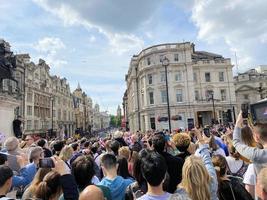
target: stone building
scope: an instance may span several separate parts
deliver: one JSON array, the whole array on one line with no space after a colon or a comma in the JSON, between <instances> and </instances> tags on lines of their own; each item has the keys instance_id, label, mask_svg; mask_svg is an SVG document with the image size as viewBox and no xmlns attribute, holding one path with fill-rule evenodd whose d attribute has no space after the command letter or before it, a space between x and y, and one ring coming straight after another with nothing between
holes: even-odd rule
<instances>
[{"instance_id":1,"label":"stone building","mask_svg":"<svg viewBox=\"0 0 267 200\"><path fill-rule=\"evenodd\" d=\"M82 91L82 90L79 83L78 86L74 91L73 94L74 108L75 116L75 120L76 128L81 131L88 131L90 132L92 127L93 121L93 116L92 99L86 95L86 93Z\"/></svg>"},{"instance_id":2,"label":"stone building","mask_svg":"<svg viewBox=\"0 0 267 200\"><path fill-rule=\"evenodd\" d=\"M127 90L127 97L123 97L126 101L123 105L127 105L126 109L129 125L131 131L155 129L168 129L166 78L164 68L162 63L165 56L168 60L167 72L170 110L172 129L197 125L206 125L210 124L214 121L223 122L232 121L234 117L234 109L236 102L232 72L231 60L220 55L203 51L195 51L195 45L189 42L184 43L174 43L155 45L141 51L138 55L134 55L131 60L128 72L126 76Z\"/></svg>"},{"instance_id":3,"label":"stone building","mask_svg":"<svg viewBox=\"0 0 267 200\"><path fill-rule=\"evenodd\" d=\"M60 129L64 129L65 135L71 135L73 132L73 116L72 112L73 108L72 97L70 91L69 85L67 83L65 78L61 79L59 77L50 75L50 67L46 64L44 60L40 59L38 65L30 61L30 56L27 54L20 54L16 56L24 64L25 68L25 80L22 82L24 83L25 95L17 109L19 114L22 114L25 123L24 128L24 134L35 134L44 133L52 129L58 133Z\"/></svg>"},{"instance_id":4,"label":"stone building","mask_svg":"<svg viewBox=\"0 0 267 200\"><path fill-rule=\"evenodd\" d=\"M254 69L251 69L243 73L239 73L238 75L234 77L235 83L235 88L237 103L237 109L240 110L241 108L241 104L243 103L247 103L251 104L256 102L262 99L267 98L267 70L266 66L260 66Z\"/></svg>"},{"instance_id":5,"label":"stone building","mask_svg":"<svg viewBox=\"0 0 267 200\"><path fill-rule=\"evenodd\" d=\"M4 40L0 39L0 144L8 137L14 135L12 124L14 119L16 118L14 110L16 108L20 105L20 101L23 95L23 87L21 87L21 82L19 82L15 79L16 75L23 79L24 75L23 65L20 67L17 58L13 54L10 49L10 44ZM21 73L14 73L17 67Z\"/></svg>"}]
</instances>

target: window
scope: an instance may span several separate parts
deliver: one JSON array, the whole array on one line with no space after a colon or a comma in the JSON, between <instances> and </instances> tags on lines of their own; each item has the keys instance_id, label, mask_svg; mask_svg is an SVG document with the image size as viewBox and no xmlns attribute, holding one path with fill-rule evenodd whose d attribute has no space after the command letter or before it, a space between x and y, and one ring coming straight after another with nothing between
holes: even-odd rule
<instances>
[{"instance_id":1,"label":"window","mask_svg":"<svg viewBox=\"0 0 267 200\"><path fill-rule=\"evenodd\" d=\"M175 76L175 81L178 81L176 82L181 81L182 81L182 72L180 71L176 73Z\"/></svg>"},{"instance_id":2,"label":"window","mask_svg":"<svg viewBox=\"0 0 267 200\"><path fill-rule=\"evenodd\" d=\"M38 120L34 120L34 129L37 130L38 130L39 126L39 121Z\"/></svg>"},{"instance_id":3,"label":"window","mask_svg":"<svg viewBox=\"0 0 267 200\"><path fill-rule=\"evenodd\" d=\"M166 90L162 90L161 93L161 97L162 103L166 103L167 101L167 94Z\"/></svg>"},{"instance_id":4,"label":"window","mask_svg":"<svg viewBox=\"0 0 267 200\"><path fill-rule=\"evenodd\" d=\"M179 61L179 54L174 54L174 60L175 62Z\"/></svg>"},{"instance_id":5,"label":"window","mask_svg":"<svg viewBox=\"0 0 267 200\"><path fill-rule=\"evenodd\" d=\"M27 115L30 116L32 115L32 106L27 106Z\"/></svg>"},{"instance_id":6,"label":"window","mask_svg":"<svg viewBox=\"0 0 267 200\"><path fill-rule=\"evenodd\" d=\"M156 129L155 122L155 117L151 117L150 120L150 125L152 130L155 130Z\"/></svg>"},{"instance_id":7,"label":"window","mask_svg":"<svg viewBox=\"0 0 267 200\"><path fill-rule=\"evenodd\" d=\"M33 97L32 93L28 92L27 95L27 102L31 102L30 103L32 102L32 97Z\"/></svg>"},{"instance_id":8,"label":"window","mask_svg":"<svg viewBox=\"0 0 267 200\"><path fill-rule=\"evenodd\" d=\"M35 117L39 117L40 116L39 113L39 107L34 107L34 115Z\"/></svg>"},{"instance_id":9,"label":"window","mask_svg":"<svg viewBox=\"0 0 267 200\"><path fill-rule=\"evenodd\" d=\"M212 98L214 93L213 94L213 90L207 90L206 93L206 98L209 100Z\"/></svg>"},{"instance_id":10,"label":"window","mask_svg":"<svg viewBox=\"0 0 267 200\"><path fill-rule=\"evenodd\" d=\"M63 114L63 120L66 121L67 119L67 113L64 109Z\"/></svg>"},{"instance_id":11,"label":"window","mask_svg":"<svg viewBox=\"0 0 267 200\"><path fill-rule=\"evenodd\" d=\"M53 110L53 118L56 117L56 112L57 111Z\"/></svg>"},{"instance_id":12,"label":"window","mask_svg":"<svg viewBox=\"0 0 267 200\"><path fill-rule=\"evenodd\" d=\"M210 82L211 78L210 76L210 72L206 72L205 74L205 78L206 82Z\"/></svg>"},{"instance_id":13,"label":"window","mask_svg":"<svg viewBox=\"0 0 267 200\"><path fill-rule=\"evenodd\" d=\"M248 94L244 94L244 99L248 100L249 99L249 95Z\"/></svg>"},{"instance_id":14,"label":"window","mask_svg":"<svg viewBox=\"0 0 267 200\"><path fill-rule=\"evenodd\" d=\"M32 121L31 120L27 120L27 130L31 130L32 126Z\"/></svg>"},{"instance_id":15,"label":"window","mask_svg":"<svg viewBox=\"0 0 267 200\"><path fill-rule=\"evenodd\" d=\"M197 73L195 72L194 71L193 76L194 82L197 82Z\"/></svg>"},{"instance_id":16,"label":"window","mask_svg":"<svg viewBox=\"0 0 267 200\"><path fill-rule=\"evenodd\" d=\"M160 80L161 82L165 82L166 80L165 72L161 72L160 75Z\"/></svg>"},{"instance_id":17,"label":"window","mask_svg":"<svg viewBox=\"0 0 267 200\"><path fill-rule=\"evenodd\" d=\"M148 83L149 85L153 84L153 75L152 74L148 74Z\"/></svg>"},{"instance_id":18,"label":"window","mask_svg":"<svg viewBox=\"0 0 267 200\"><path fill-rule=\"evenodd\" d=\"M221 94L221 100L224 101L226 100L226 90L224 89L222 89L220 90Z\"/></svg>"},{"instance_id":19,"label":"window","mask_svg":"<svg viewBox=\"0 0 267 200\"><path fill-rule=\"evenodd\" d=\"M150 104L154 104L154 93L153 92L149 92L149 102Z\"/></svg>"},{"instance_id":20,"label":"window","mask_svg":"<svg viewBox=\"0 0 267 200\"><path fill-rule=\"evenodd\" d=\"M199 95L199 91L197 90L195 90L195 99L197 102L200 98Z\"/></svg>"},{"instance_id":21,"label":"window","mask_svg":"<svg viewBox=\"0 0 267 200\"><path fill-rule=\"evenodd\" d=\"M178 89L176 92L176 101L179 102L183 102L183 98L182 89Z\"/></svg>"},{"instance_id":22,"label":"window","mask_svg":"<svg viewBox=\"0 0 267 200\"><path fill-rule=\"evenodd\" d=\"M219 80L220 82L224 82L224 72L219 72Z\"/></svg>"},{"instance_id":23,"label":"window","mask_svg":"<svg viewBox=\"0 0 267 200\"><path fill-rule=\"evenodd\" d=\"M147 59L147 65L150 65L151 64L151 60L149 56Z\"/></svg>"},{"instance_id":24,"label":"window","mask_svg":"<svg viewBox=\"0 0 267 200\"><path fill-rule=\"evenodd\" d=\"M160 55L159 58L161 63L162 62L163 62L164 55Z\"/></svg>"},{"instance_id":25,"label":"window","mask_svg":"<svg viewBox=\"0 0 267 200\"><path fill-rule=\"evenodd\" d=\"M59 108L58 113L58 120L61 120L61 110Z\"/></svg>"}]
</instances>

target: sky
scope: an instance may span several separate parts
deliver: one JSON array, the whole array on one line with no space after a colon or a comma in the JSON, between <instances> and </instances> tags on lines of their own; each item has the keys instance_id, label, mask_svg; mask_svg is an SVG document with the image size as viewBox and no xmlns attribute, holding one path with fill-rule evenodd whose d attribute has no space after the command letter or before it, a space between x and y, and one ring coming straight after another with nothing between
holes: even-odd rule
<instances>
[{"instance_id":1,"label":"sky","mask_svg":"<svg viewBox=\"0 0 267 200\"><path fill-rule=\"evenodd\" d=\"M0 38L9 42L14 53L29 53L33 62L38 63L39 58L44 59L50 66L51 74L67 78L72 91L76 88L79 82L83 90L92 98L94 103L98 103L102 111L108 110L110 114L115 114L117 107L121 105L124 92L126 88L125 75L128 70L131 57L147 47L161 43L189 41L195 43L195 50L210 51L231 59L234 66L237 62L238 68L233 66L233 72L243 72L247 69L266 64L267 50L267 19L266 15L267 1L263 0L246 1L242 0L105 0L0 0Z\"/></svg>"}]
</instances>

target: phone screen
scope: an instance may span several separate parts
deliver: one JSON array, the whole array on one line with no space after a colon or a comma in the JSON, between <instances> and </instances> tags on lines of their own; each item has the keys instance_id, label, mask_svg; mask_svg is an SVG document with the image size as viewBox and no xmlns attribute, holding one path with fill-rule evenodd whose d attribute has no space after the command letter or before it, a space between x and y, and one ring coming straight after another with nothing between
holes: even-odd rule
<instances>
[{"instance_id":1,"label":"phone screen","mask_svg":"<svg viewBox=\"0 0 267 200\"><path fill-rule=\"evenodd\" d=\"M208 128L204 128L203 131L206 137L210 137L210 129Z\"/></svg>"},{"instance_id":2,"label":"phone screen","mask_svg":"<svg viewBox=\"0 0 267 200\"><path fill-rule=\"evenodd\" d=\"M242 114L242 118L244 119L248 118L248 108L249 108L248 104L244 103L246 104L242 104L241 106Z\"/></svg>"},{"instance_id":3,"label":"phone screen","mask_svg":"<svg viewBox=\"0 0 267 200\"><path fill-rule=\"evenodd\" d=\"M39 167L42 168L54 168L55 166L53 160L50 158L43 158L45 159L41 159L39 162Z\"/></svg>"}]
</instances>

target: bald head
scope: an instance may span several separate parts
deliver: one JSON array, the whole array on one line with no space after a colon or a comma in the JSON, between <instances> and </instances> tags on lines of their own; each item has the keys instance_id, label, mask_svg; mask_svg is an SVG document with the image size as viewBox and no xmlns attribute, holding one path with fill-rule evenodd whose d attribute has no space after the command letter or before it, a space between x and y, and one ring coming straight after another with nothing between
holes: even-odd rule
<instances>
[{"instance_id":1,"label":"bald head","mask_svg":"<svg viewBox=\"0 0 267 200\"><path fill-rule=\"evenodd\" d=\"M87 186L82 192L79 197L79 200L86 200L88 199L93 200L104 200L104 197L102 192L101 189L94 185L89 185L91 186Z\"/></svg>"}]
</instances>

